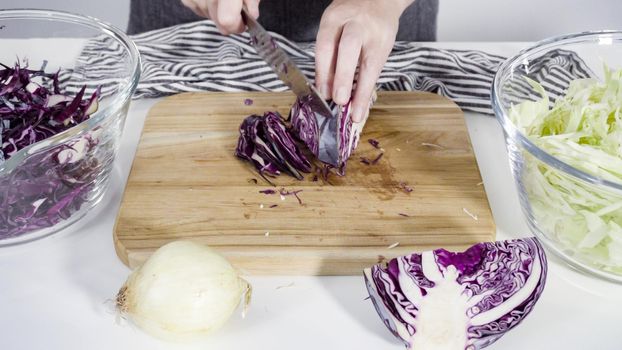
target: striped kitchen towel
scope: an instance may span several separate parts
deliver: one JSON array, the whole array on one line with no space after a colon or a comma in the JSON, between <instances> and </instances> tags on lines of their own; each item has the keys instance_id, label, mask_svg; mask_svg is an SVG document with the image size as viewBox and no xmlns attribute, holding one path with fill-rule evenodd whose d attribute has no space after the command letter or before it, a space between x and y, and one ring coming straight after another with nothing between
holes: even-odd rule
<instances>
[{"instance_id":1,"label":"striped kitchen towel","mask_svg":"<svg viewBox=\"0 0 622 350\"><path fill-rule=\"evenodd\" d=\"M288 89L272 70L256 53L250 43L249 34L222 36L211 21L205 20L139 34L132 37L141 53L143 73L134 98L154 98L181 92L200 91L283 91ZM464 109L491 115L490 88L496 71L505 58L479 51L445 50L426 47L421 43L397 42L379 78L378 84L379 90L414 90L434 92L450 98ZM561 94L571 79L590 76L589 70L575 53L566 51L549 52L540 62L531 62L529 76L544 85L547 90L555 96ZM90 41L84 49L77 66L70 75L62 78L70 84L75 83L77 88L86 82L91 88L102 85L104 93L113 89L114 85L102 78L106 73L116 69L122 69L118 60L102 53L105 47L112 45L103 38ZM275 40L293 59L310 80L314 78L314 44L296 44L275 33Z\"/></svg>"}]
</instances>

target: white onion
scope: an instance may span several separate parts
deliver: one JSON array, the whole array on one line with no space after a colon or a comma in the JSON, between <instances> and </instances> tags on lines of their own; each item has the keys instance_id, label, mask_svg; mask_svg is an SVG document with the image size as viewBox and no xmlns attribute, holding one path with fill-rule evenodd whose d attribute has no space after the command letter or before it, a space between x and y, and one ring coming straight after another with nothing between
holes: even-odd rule
<instances>
[{"instance_id":1,"label":"white onion","mask_svg":"<svg viewBox=\"0 0 622 350\"><path fill-rule=\"evenodd\" d=\"M186 340L199 338L222 326L231 316L245 295L245 307L250 300L251 288L228 261L208 247L188 241L177 241L162 246L139 268L131 274L118 293L116 300L117 307L121 313L129 318L139 327L151 335L167 340Z\"/></svg>"}]
</instances>

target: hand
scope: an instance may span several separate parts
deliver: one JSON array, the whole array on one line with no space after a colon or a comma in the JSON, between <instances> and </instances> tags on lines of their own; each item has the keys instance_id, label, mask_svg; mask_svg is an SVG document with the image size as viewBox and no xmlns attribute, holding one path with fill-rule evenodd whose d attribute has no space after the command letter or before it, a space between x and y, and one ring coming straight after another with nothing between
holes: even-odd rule
<instances>
[{"instance_id":1,"label":"hand","mask_svg":"<svg viewBox=\"0 0 622 350\"><path fill-rule=\"evenodd\" d=\"M249 13L253 18L258 18L259 14L259 4L260 0L181 0L181 2L199 16L209 18L214 21L217 27L222 34L226 35L243 32L245 28L242 18L241 13L243 5L246 5Z\"/></svg>"},{"instance_id":2,"label":"hand","mask_svg":"<svg viewBox=\"0 0 622 350\"><path fill-rule=\"evenodd\" d=\"M351 98L353 83L357 65L359 69L357 84L352 103L352 119L356 122L362 121L368 112L370 100L380 73L393 47L399 26L399 19L402 13L413 0L334 0L324 13L321 20L316 45L316 85L323 97L327 99L332 98L335 103L342 105L347 103Z\"/></svg>"}]
</instances>

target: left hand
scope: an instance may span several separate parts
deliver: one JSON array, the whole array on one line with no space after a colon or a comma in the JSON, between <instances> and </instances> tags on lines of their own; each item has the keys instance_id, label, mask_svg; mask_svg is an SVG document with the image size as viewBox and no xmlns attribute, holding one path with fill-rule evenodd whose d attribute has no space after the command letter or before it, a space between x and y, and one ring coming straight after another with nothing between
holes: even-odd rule
<instances>
[{"instance_id":1,"label":"left hand","mask_svg":"<svg viewBox=\"0 0 622 350\"><path fill-rule=\"evenodd\" d=\"M325 99L332 98L334 102L340 105L346 104L351 98L353 83L357 66L359 66L357 84L352 103L352 119L356 122L362 121L368 112L370 100L380 73L393 47L399 26L399 19L402 13L413 0L334 0L324 13L321 20L316 43L316 86Z\"/></svg>"}]
</instances>

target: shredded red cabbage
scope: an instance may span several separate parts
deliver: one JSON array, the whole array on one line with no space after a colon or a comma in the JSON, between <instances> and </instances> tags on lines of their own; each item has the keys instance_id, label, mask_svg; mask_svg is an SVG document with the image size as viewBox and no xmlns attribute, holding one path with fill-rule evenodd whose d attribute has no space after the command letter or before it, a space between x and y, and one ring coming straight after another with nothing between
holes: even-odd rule
<instances>
[{"instance_id":1,"label":"shredded red cabbage","mask_svg":"<svg viewBox=\"0 0 622 350\"><path fill-rule=\"evenodd\" d=\"M0 176L0 239L18 236L36 230L51 227L68 218L82 206L96 179L98 172L93 170L100 166L99 161L84 156L98 143L87 135L67 143L28 157L18 167ZM35 143L60 133L88 119L97 108L100 92L98 88L89 98L84 98L85 86L73 97L62 93L58 78L59 72L52 74L46 73L42 70L31 70L18 64L12 68L0 63L0 112L0 163L4 162L17 152Z\"/></svg>"},{"instance_id":2,"label":"shredded red cabbage","mask_svg":"<svg viewBox=\"0 0 622 350\"><path fill-rule=\"evenodd\" d=\"M0 176L0 225L0 239L10 238L29 232L53 226L64 220L68 219L74 212L78 211L84 202L88 200L87 196L96 180L100 163L96 160L83 157L96 145L96 141L87 138L83 138L69 145L60 145L51 150L31 156L8 176Z\"/></svg>"},{"instance_id":3,"label":"shredded red cabbage","mask_svg":"<svg viewBox=\"0 0 622 350\"><path fill-rule=\"evenodd\" d=\"M259 133L261 129L262 117L255 115L251 115L245 119L240 127L240 136L238 140L238 144L236 150L236 156L253 163L262 177L266 174L272 176L276 176L280 175L279 167L275 163L275 155L265 142L260 139Z\"/></svg>"},{"instance_id":4,"label":"shredded red cabbage","mask_svg":"<svg viewBox=\"0 0 622 350\"><path fill-rule=\"evenodd\" d=\"M61 93L59 88L58 73L52 74L46 73L42 70L31 70L18 64L12 68L0 63L1 68L0 73L0 162L9 158L21 149L66 130L86 120L96 107L99 90L95 91L89 98L83 99L85 88L84 86L74 98Z\"/></svg>"},{"instance_id":5,"label":"shredded red cabbage","mask_svg":"<svg viewBox=\"0 0 622 350\"><path fill-rule=\"evenodd\" d=\"M378 140L370 138L371 139L368 139L369 144L373 146L374 148L379 149L380 149L380 144Z\"/></svg>"},{"instance_id":6,"label":"shredded red cabbage","mask_svg":"<svg viewBox=\"0 0 622 350\"><path fill-rule=\"evenodd\" d=\"M277 176L282 172L286 172L300 180L303 179L301 172L307 173L311 171L311 165L309 161L304 155L299 144L295 142L294 137L303 143L313 155L318 156L319 150L319 131L316 119L307 98L301 98L296 101L292 107L289 116L290 125L289 129L281 117L277 112L266 112L263 116L251 115L245 119L240 127L240 136L236 150L236 155L254 164L256 168L265 179L272 184L264 175ZM330 102L330 107L338 120L339 156L339 166L335 169L340 176L345 174L346 161L359 143L359 138L365 122L353 123L351 119L351 101L342 107ZM373 165L381 158L382 154L376 159L368 162ZM328 177L328 173L321 173L325 181ZM328 172L332 167L325 167ZM315 176L313 181L318 181Z\"/></svg>"},{"instance_id":7,"label":"shredded red cabbage","mask_svg":"<svg viewBox=\"0 0 622 350\"><path fill-rule=\"evenodd\" d=\"M279 191L279 194L282 196L288 196L292 195L295 196L298 201L301 206L303 203L301 199L298 195L298 193L302 192L303 190L288 191L283 188L282 187Z\"/></svg>"},{"instance_id":8,"label":"shredded red cabbage","mask_svg":"<svg viewBox=\"0 0 622 350\"><path fill-rule=\"evenodd\" d=\"M281 188L278 192L272 189L260 190L259 193L267 195L279 194L284 197L287 196L294 196L298 200L299 204L303 205L303 203L301 199L298 195L298 193L302 192L304 190L297 190L291 191L284 189L286 188ZM278 205L272 205L270 208L276 207Z\"/></svg>"},{"instance_id":9,"label":"shredded red cabbage","mask_svg":"<svg viewBox=\"0 0 622 350\"><path fill-rule=\"evenodd\" d=\"M307 173L311 172L311 164L303 154L286 128L284 122L278 113L268 112L264 114L265 127L264 127L266 136L269 142L273 147L275 151L289 168L290 172L295 174L299 171Z\"/></svg>"},{"instance_id":10,"label":"shredded red cabbage","mask_svg":"<svg viewBox=\"0 0 622 350\"><path fill-rule=\"evenodd\" d=\"M263 116L253 115L246 118L240 127L240 135L235 155L253 163L261 175L278 176L282 172L286 172L300 180L304 179L300 172L311 172L311 164L297 146L289 131L285 127L284 122L279 114L275 112L267 112Z\"/></svg>"},{"instance_id":11,"label":"shredded red cabbage","mask_svg":"<svg viewBox=\"0 0 622 350\"><path fill-rule=\"evenodd\" d=\"M375 159L371 161L371 165L374 165L378 163L382 157L383 157L384 153L380 153Z\"/></svg>"},{"instance_id":12,"label":"shredded red cabbage","mask_svg":"<svg viewBox=\"0 0 622 350\"><path fill-rule=\"evenodd\" d=\"M409 186L408 185L406 182L401 182L398 184L398 188L404 191L404 192L409 193L413 192L413 188Z\"/></svg>"}]
</instances>

